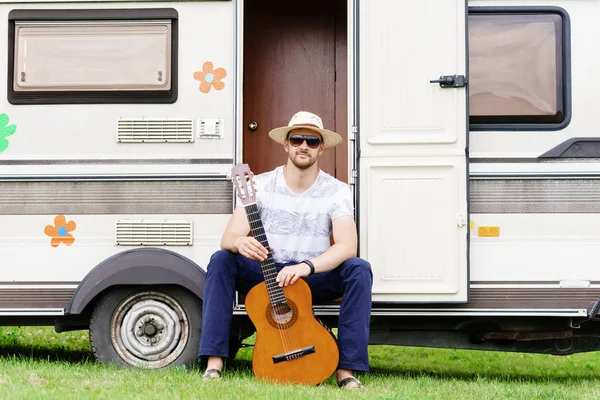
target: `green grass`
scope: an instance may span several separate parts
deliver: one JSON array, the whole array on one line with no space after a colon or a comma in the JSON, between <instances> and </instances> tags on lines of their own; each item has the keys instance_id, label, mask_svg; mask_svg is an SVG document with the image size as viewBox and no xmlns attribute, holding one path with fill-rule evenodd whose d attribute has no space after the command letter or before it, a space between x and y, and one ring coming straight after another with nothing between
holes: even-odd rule
<instances>
[{"instance_id":1,"label":"green grass","mask_svg":"<svg viewBox=\"0 0 600 400\"><path fill-rule=\"evenodd\" d=\"M50 328L28 327L24 328L0 328L0 399L299 399L352 399L356 398L405 399L600 399L600 356L597 352L561 357L542 355L396 347L388 346L371 346L370 351L372 372L358 376L367 386L367 391L360 393L340 392L332 378L319 387L265 384L257 381L252 374L250 361L252 348L243 348L227 367L222 382L205 382L201 380L201 370L184 368L155 371L116 368L92 362L87 332L81 331L57 334Z\"/></svg>"}]
</instances>

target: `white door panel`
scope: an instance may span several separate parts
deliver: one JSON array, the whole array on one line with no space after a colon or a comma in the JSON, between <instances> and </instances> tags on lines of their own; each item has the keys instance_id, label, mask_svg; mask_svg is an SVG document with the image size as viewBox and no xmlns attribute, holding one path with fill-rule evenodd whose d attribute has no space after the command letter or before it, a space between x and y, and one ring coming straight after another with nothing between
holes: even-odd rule
<instances>
[{"instance_id":1,"label":"white door panel","mask_svg":"<svg viewBox=\"0 0 600 400\"><path fill-rule=\"evenodd\" d=\"M397 159L365 159L361 168L361 176L365 183L361 190L363 201L367 203L365 212L361 214L361 227L367 231L365 257L374 267L374 299L395 298L391 295L401 293L404 301L421 301L424 296L431 301L443 301L450 297L466 293L467 278L463 255L466 250L466 211L461 213L457 196L447 196L459 187L464 189L466 172L463 160L459 156L424 160L420 157L405 157Z\"/></svg>"},{"instance_id":2,"label":"white door panel","mask_svg":"<svg viewBox=\"0 0 600 400\"><path fill-rule=\"evenodd\" d=\"M374 274L373 301L440 302L464 302L468 300L467 220L467 116L465 88L442 88L436 83L429 83L443 75L466 75L466 5L464 0L447 0L444 4L444 13L439 12L440 1L359 0L359 119L360 161L359 182L361 255L371 262Z\"/></svg>"},{"instance_id":3,"label":"white door panel","mask_svg":"<svg viewBox=\"0 0 600 400\"><path fill-rule=\"evenodd\" d=\"M360 12L360 26L361 138L363 155L391 154L392 148L380 145L391 144L413 144L407 147L393 148L393 154L426 151L429 143L449 143L460 154L464 154L466 138L464 134L466 120L465 115L466 93L464 89L449 89L441 90L439 84L429 83L443 75L465 74L465 2L458 0L448 0L444 5L444 12L437 12L441 2L437 0L403 1L393 0L378 0L367 2L362 0ZM456 10L452 12L453 2Z\"/></svg>"}]
</instances>

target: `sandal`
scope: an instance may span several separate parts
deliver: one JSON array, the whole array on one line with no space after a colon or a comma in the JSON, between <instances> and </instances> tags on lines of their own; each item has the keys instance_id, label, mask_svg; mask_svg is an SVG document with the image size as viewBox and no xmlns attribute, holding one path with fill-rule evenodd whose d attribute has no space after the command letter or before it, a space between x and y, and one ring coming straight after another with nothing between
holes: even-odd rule
<instances>
[{"instance_id":1,"label":"sandal","mask_svg":"<svg viewBox=\"0 0 600 400\"><path fill-rule=\"evenodd\" d=\"M338 386L343 389L352 390L364 390L365 388L363 384L353 376L344 379L339 382L338 381Z\"/></svg>"},{"instance_id":2,"label":"sandal","mask_svg":"<svg viewBox=\"0 0 600 400\"><path fill-rule=\"evenodd\" d=\"M205 380L220 380L221 378L221 371L217 369L207 369L202 376L202 379Z\"/></svg>"}]
</instances>

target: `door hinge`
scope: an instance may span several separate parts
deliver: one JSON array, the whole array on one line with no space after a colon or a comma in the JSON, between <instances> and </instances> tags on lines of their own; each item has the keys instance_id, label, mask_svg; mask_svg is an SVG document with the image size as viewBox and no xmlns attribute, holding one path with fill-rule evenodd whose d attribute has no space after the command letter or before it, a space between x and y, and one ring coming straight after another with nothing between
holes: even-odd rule
<instances>
[{"instance_id":1,"label":"door hinge","mask_svg":"<svg viewBox=\"0 0 600 400\"><path fill-rule=\"evenodd\" d=\"M351 125L350 136L350 140L355 141L356 141L358 129L357 130L357 126L353 125L352 127Z\"/></svg>"},{"instance_id":2,"label":"door hinge","mask_svg":"<svg viewBox=\"0 0 600 400\"><path fill-rule=\"evenodd\" d=\"M442 75L436 80L430 80L430 83L438 83L441 88L454 88L465 87L468 83L468 78L463 75Z\"/></svg>"},{"instance_id":3,"label":"door hinge","mask_svg":"<svg viewBox=\"0 0 600 400\"><path fill-rule=\"evenodd\" d=\"M467 222L467 219L465 214L459 213L457 219L457 223L458 227L462 227L466 226Z\"/></svg>"},{"instance_id":4,"label":"door hinge","mask_svg":"<svg viewBox=\"0 0 600 400\"><path fill-rule=\"evenodd\" d=\"M357 179L357 170L353 169L350 171L350 175L349 180L350 185L356 185Z\"/></svg>"}]
</instances>

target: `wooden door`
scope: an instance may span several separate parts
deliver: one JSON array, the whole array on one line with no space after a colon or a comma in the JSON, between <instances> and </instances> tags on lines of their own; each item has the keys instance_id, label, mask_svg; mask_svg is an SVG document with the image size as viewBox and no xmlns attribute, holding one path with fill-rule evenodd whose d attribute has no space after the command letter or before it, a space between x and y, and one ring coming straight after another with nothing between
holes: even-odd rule
<instances>
[{"instance_id":1,"label":"wooden door","mask_svg":"<svg viewBox=\"0 0 600 400\"><path fill-rule=\"evenodd\" d=\"M264 172L286 163L287 155L282 146L269 138L268 133L273 128L287 125L292 115L298 111L309 111L321 116L325 128L338 132L344 139L343 144L325 151L319 160L319 168L341 180L347 181L347 109L346 0L312 0L292 1L270 0L244 0L244 85L243 90L244 106L243 119L244 123L243 158L255 174ZM257 122L256 130L248 128L251 122Z\"/></svg>"}]
</instances>

